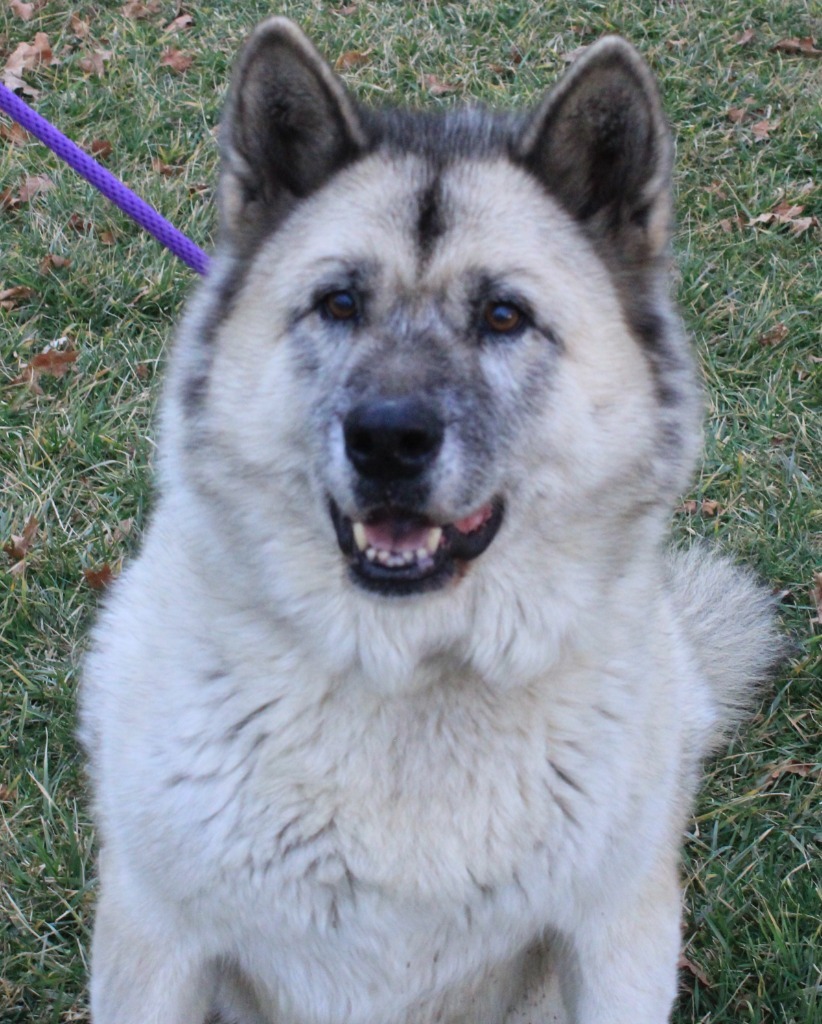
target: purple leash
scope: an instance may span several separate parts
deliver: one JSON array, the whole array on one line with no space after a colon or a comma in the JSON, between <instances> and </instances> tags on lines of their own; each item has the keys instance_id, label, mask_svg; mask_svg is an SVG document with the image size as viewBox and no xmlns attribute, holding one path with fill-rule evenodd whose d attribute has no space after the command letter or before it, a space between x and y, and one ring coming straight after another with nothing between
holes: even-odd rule
<instances>
[{"instance_id":1,"label":"purple leash","mask_svg":"<svg viewBox=\"0 0 822 1024\"><path fill-rule=\"evenodd\" d=\"M5 86L0 83L0 108L53 151L125 213L199 274L205 275L209 265L209 256L154 209L24 102Z\"/></svg>"}]
</instances>

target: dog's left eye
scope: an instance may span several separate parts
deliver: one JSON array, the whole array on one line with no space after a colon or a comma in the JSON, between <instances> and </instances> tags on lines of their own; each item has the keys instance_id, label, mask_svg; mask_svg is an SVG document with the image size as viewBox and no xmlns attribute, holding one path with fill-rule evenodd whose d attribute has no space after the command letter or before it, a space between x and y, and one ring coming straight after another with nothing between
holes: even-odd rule
<instances>
[{"instance_id":1,"label":"dog's left eye","mask_svg":"<svg viewBox=\"0 0 822 1024\"><path fill-rule=\"evenodd\" d=\"M518 332L525 326L526 316L518 307L511 303L493 301L487 303L483 310L483 325L485 329L496 334L510 335Z\"/></svg>"},{"instance_id":2,"label":"dog's left eye","mask_svg":"<svg viewBox=\"0 0 822 1024\"><path fill-rule=\"evenodd\" d=\"M348 290L338 290L323 296L320 302L321 312L329 319L337 321L350 321L357 317L359 310L358 302L354 293Z\"/></svg>"}]
</instances>

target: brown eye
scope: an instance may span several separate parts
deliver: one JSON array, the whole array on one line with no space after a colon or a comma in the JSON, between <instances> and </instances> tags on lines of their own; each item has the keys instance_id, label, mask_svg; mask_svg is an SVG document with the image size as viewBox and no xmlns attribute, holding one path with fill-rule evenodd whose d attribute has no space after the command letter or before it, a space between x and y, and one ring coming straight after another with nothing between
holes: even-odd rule
<instances>
[{"instance_id":1,"label":"brown eye","mask_svg":"<svg viewBox=\"0 0 822 1024\"><path fill-rule=\"evenodd\" d=\"M327 294L321 301L321 310L328 318L337 321L348 321L354 319L359 312L357 299L351 291L345 290L340 290Z\"/></svg>"},{"instance_id":2,"label":"brown eye","mask_svg":"<svg viewBox=\"0 0 822 1024\"><path fill-rule=\"evenodd\" d=\"M484 324L486 328L497 334L511 334L523 327L525 322L525 316L519 308L512 304L504 302L489 302L485 307L483 314Z\"/></svg>"}]
</instances>

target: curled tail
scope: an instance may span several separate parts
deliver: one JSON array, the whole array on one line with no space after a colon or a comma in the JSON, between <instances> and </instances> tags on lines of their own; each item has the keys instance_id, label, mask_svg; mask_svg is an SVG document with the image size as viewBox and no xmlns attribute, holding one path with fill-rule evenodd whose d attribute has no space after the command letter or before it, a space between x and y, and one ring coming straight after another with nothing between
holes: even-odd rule
<instances>
[{"instance_id":1,"label":"curled tail","mask_svg":"<svg viewBox=\"0 0 822 1024\"><path fill-rule=\"evenodd\" d=\"M717 718L715 727L706 739L708 749L716 749L750 709L762 686L785 660L789 651L788 639L779 631L774 598L751 571L734 564L731 560L703 546L695 546L690 549L670 553L671 589L679 619L712 693Z\"/></svg>"}]
</instances>

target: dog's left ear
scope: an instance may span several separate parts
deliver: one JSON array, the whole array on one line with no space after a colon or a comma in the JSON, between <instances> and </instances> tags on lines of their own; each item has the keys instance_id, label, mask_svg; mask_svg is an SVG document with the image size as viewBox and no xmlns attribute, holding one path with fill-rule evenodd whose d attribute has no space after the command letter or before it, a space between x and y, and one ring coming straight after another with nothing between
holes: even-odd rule
<instances>
[{"instance_id":1,"label":"dog's left ear","mask_svg":"<svg viewBox=\"0 0 822 1024\"><path fill-rule=\"evenodd\" d=\"M221 125L222 167L220 186L221 228L235 246L246 249L271 230L296 203L319 188L339 169L356 157L366 145L356 106L342 84L300 29L288 19L274 16L257 26L240 54L234 73Z\"/></svg>"},{"instance_id":2,"label":"dog's left ear","mask_svg":"<svg viewBox=\"0 0 822 1024\"><path fill-rule=\"evenodd\" d=\"M518 156L529 169L597 241L614 246L621 260L644 262L666 252L671 222L671 196L670 181L673 145L653 76L635 49L622 38L611 35L592 45L575 63L532 116L522 138Z\"/></svg>"}]
</instances>

